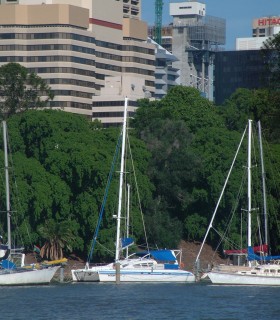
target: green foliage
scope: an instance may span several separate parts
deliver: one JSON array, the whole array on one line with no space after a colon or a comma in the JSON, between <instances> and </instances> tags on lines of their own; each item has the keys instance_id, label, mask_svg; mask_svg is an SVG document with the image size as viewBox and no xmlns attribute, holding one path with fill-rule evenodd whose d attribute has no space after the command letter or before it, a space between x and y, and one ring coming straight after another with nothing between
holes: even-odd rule
<instances>
[{"instance_id":1,"label":"green foliage","mask_svg":"<svg viewBox=\"0 0 280 320\"><path fill-rule=\"evenodd\" d=\"M157 101L141 100L135 119L130 125L128 145L133 155L133 166L127 153L126 180L131 186L131 232L138 245L146 243L141 217L142 209L150 247L176 247L182 238L190 241L201 240L215 208L242 134L249 117L255 120L261 120L263 131L269 142L264 153L269 150L274 156L272 167L280 167L280 156L277 115L278 97L268 90L253 90L239 89L222 107L217 107L202 97L196 89L179 86L172 89L163 100ZM76 253L85 257L89 252L117 142L120 134L120 128L102 129L99 123L91 123L81 116L54 110L30 111L9 117L8 124L10 141L12 146L14 177L17 184L17 190L12 189L13 220L13 231L17 227L18 231L15 235L17 242L44 244L41 230L46 221L51 221L52 230L56 230L60 222L67 221L72 236L63 243L64 250L68 244ZM119 166L117 163L108 195L94 256L94 260L107 261L114 257L115 228L116 222L113 216L117 214ZM247 203L236 204L236 196L240 191L240 182L244 180L246 156L246 145L236 160L235 167L216 215L217 222L216 229L220 234L224 232L229 221L233 208L240 213ZM276 186L280 184L280 177L269 168L266 156L268 200L269 213L272 209L276 214L269 219L270 229L280 231L279 202L279 193ZM227 231L233 242L238 243L241 217L233 217L231 221L231 228ZM45 250L47 256L56 251L58 257L61 252L58 246L51 246L50 236L46 243ZM0 210L5 211L4 185L0 185ZM276 250L280 238L273 232L271 242ZM1 232L6 229L6 220L3 215L0 221ZM218 242L218 235L211 235L210 240L213 245ZM138 201L138 191L141 199L141 210ZM136 187L134 172L137 177L138 184ZM0 151L0 161L3 161L3 155ZM56 231L62 237L63 231ZM2 151L2 140L0 146Z\"/></svg>"},{"instance_id":2,"label":"green foliage","mask_svg":"<svg viewBox=\"0 0 280 320\"><path fill-rule=\"evenodd\" d=\"M187 240L190 241L198 240L202 240L205 234L207 226L207 221L206 217L201 217L199 214L195 213L193 214L188 216L185 220L185 228L187 232L188 236Z\"/></svg>"},{"instance_id":3,"label":"green foliage","mask_svg":"<svg viewBox=\"0 0 280 320\"><path fill-rule=\"evenodd\" d=\"M48 101L54 97L50 87L46 83L44 80L34 73L28 73L28 70L24 67L17 63L10 63L0 67L0 84L1 98L0 107L1 119L6 119L11 115L16 113L25 111L29 109L36 109L45 107Z\"/></svg>"},{"instance_id":4,"label":"green foliage","mask_svg":"<svg viewBox=\"0 0 280 320\"><path fill-rule=\"evenodd\" d=\"M267 90L256 90L238 89L222 107L215 107L212 103L200 96L196 89L179 86L173 88L161 101L151 102L143 99L134 121L137 134L146 144L152 155L150 162L148 174L155 186L154 201L148 214L150 224L155 216L158 221L168 219L178 219L181 226L182 236L187 240L202 240L206 227L212 216L241 137L249 118L256 120L261 120L263 131L271 140L276 127L279 131L279 121L273 128L271 118L272 114L267 110L276 110L271 105L272 94ZM246 203L236 204L237 196L240 191L240 184L244 179L244 166L247 150L245 145L236 161L235 167L217 212L216 218L217 222L216 228L222 235L234 210L240 210L246 207ZM240 218L232 219L228 234L235 244L240 237ZM218 242L218 235L214 234L209 238L213 245ZM156 234L160 234L161 227L159 224L154 230L160 230ZM167 233L171 229L165 228ZM172 224L168 225L172 230ZM170 241L166 236L165 240Z\"/></svg>"},{"instance_id":5,"label":"green foliage","mask_svg":"<svg viewBox=\"0 0 280 320\"><path fill-rule=\"evenodd\" d=\"M51 260L55 260L62 259L64 255L63 254L63 249L69 252L73 251L72 250L71 243L74 243L75 238L71 227L73 222L65 220L63 221L55 221L52 219L45 221L45 224L38 227L38 231L42 238L45 239L45 243L42 247L40 253L41 257Z\"/></svg>"},{"instance_id":6,"label":"green foliage","mask_svg":"<svg viewBox=\"0 0 280 320\"><path fill-rule=\"evenodd\" d=\"M15 170L13 176L18 188L12 192L13 217L13 236L19 242L29 248L33 247L33 243L43 246L42 235L38 230L38 226L44 226L46 220L53 221L52 230L56 230L54 226L64 221L68 221L69 230L75 235L75 241L71 241L70 245L76 253L84 256L88 254L92 238L96 225L113 156L120 133L120 128L100 129L83 117L61 111L46 110L42 111L37 110L16 114L8 120L9 141L12 147L13 163L9 166ZM152 193L152 186L145 174L149 156L144 143L132 136L130 144L134 154L134 168L137 175L139 186L139 191L144 200L142 205L144 209L150 201ZM116 212L118 181L118 163L115 172L110 188L105 210L105 215L99 241L104 246L111 241L113 246L115 235L115 220L111 218ZM143 226L139 219L139 210L133 209L131 215L135 225L133 231L137 239L143 240ZM5 211L4 183L0 188L0 196L3 200L0 206L1 211ZM99 247L96 256L99 260L108 258L107 253ZM4 214L0 220L1 230L6 231L6 220ZM45 248L47 257L53 250L49 241ZM135 195L132 196L133 206L138 202ZM55 245L56 254L60 255L60 249ZM134 181L130 181L132 187L136 191ZM0 146L2 151L4 145L0 139ZM127 168L128 172L133 172L132 168ZM3 156L0 150L0 161Z\"/></svg>"}]
</instances>

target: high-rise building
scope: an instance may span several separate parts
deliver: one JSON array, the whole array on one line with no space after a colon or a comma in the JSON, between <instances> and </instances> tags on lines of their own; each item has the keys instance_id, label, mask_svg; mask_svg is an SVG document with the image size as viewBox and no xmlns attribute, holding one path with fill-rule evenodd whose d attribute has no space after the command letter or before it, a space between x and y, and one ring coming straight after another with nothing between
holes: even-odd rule
<instances>
[{"instance_id":1,"label":"high-rise building","mask_svg":"<svg viewBox=\"0 0 280 320\"><path fill-rule=\"evenodd\" d=\"M155 90L154 78L155 66L155 46L147 41L147 26L141 19L141 0L20 0L14 1L0 0L0 66L9 62L18 62L47 81L54 91L55 97L50 105L57 108L62 108L66 111L82 114L94 119L92 112L92 97L100 95L101 88L105 86L105 78L120 76L136 77L143 81L145 88L142 92L143 98L148 90L153 97Z\"/></svg>"},{"instance_id":2,"label":"high-rise building","mask_svg":"<svg viewBox=\"0 0 280 320\"><path fill-rule=\"evenodd\" d=\"M172 65L180 70L180 84L197 88L207 98L213 101L213 64L214 52L218 50L220 46L225 44L225 20L220 18L212 17L206 15L206 5L199 1L187 1L183 2L174 2L170 3L170 14L173 18L173 27L172 52L179 60Z\"/></svg>"},{"instance_id":3,"label":"high-rise building","mask_svg":"<svg viewBox=\"0 0 280 320\"><path fill-rule=\"evenodd\" d=\"M263 46L263 42L265 41L270 37L280 32L280 17L278 16L269 16L271 17L267 17L255 18L252 23L252 37L246 38L237 38L236 41L236 50L258 50Z\"/></svg>"},{"instance_id":4,"label":"high-rise building","mask_svg":"<svg viewBox=\"0 0 280 320\"><path fill-rule=\"evenodd\" d=\"M219 105L223 103L227 99L239 88L256 89L262 88L267 86L269 82L269 78L270 74L266 64L266 59L262 54L260 49L263 47L265 41L270 37L280 32L280 16L272 16L268 17L255 18L252 22L252 37L242 38L236 38L236 50L233 51L217 52L215 56L214 86L215 88L215 103Z\"/></svg>"}]
</instances>

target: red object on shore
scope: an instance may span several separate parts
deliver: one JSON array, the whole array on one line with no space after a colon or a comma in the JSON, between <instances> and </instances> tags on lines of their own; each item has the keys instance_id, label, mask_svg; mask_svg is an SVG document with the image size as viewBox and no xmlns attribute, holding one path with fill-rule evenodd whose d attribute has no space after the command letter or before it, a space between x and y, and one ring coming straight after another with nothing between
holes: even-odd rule
<instances>
[{"instance_id":1,"label":"red object on shore","mask_svg":"<svg viewBox=\"0 0 280 320\"><path fill-rule=\"evenodd\" d=\"M265 244L260 246L255 246L253 247L254 253L268 253L268 246L269 245ZM239 250L224 250L224 254L229 255L238 254L247 253L247 249L241 249Z\"/></svg>"}]
</instances>

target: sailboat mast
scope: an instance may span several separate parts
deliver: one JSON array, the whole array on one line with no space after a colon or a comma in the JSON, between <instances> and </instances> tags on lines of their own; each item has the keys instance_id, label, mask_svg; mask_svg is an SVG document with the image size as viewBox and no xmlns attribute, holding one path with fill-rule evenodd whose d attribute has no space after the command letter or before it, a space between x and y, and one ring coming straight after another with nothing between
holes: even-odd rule
<instances>
[{"instance_id":1,"label":"sailboat mast","mask_svg":"<svg viewBox=\"0 0 280 320\"><path fill-rule=\"evenodd\" d=\"M252 246L251 235L251 145L252 127L252 120L249 120L248 125L248 166L247 170L248 174L248 248Z\"/></svg>"},{"instance_id":2,"label":"sailboat mast","mask_svg":"<svg viewBox=\"0 0 280 320\"><path fill-rule=\"evenodd\" d=\"M261 124L259 120L258 122L258 127L259 139L260 151L261 161L262 179L263 195L264 217L265 236L265 244L268 244L268 231L267 212L267 205L266 192L265 173L264 165L263 152L262 137L261 128Z\"/></svg>"},{"instance_id":3,"label":"sailboat mast","mask_svg":"<svg viewBox=\"0 0 280 320\"><path fill-rule=\"evenodd\" d=\"M4 146L4 150L5 164L4 162L5 168L5 174L6 194L6 203L7 219L7 223L8 241L8 249L11 249L11 231L10 206L10 196L9 181L9 177L8 158L7 137L7 130L6 121L4 121L2 122L3 128L3 136Z\"/></svg>"},{"instance_id":4,"label":"sailboat mast","mask_svg":"<svg viewBox=\"0 0 280 320\"><path fill-rule=\"evenodd\" d=\"M130 217L130 184L127 184L127 209L126 226L126 236L128 239L129 235L129 231L130 219L129 221ZM126 252L126 258L128 258L129 249L127 245Z\"/></svg>"},{"instance_id":5,"label":"sailboat mast","mask_svg":"<svg viewBox=\"0 0 280 320\"><path fill-rule=\"evenodd\" d=\"M123 191L122 193L123 185L124 167L125 149L126 135L127 115L127 111L128 99L126 96L125 100L124 109L124 116L122 134L122 141L121 162L120 172L119 189L118 209L117 216L117 228L116 243L115 262L119 261L120 255L120 231L121 219L122 201L122 197Z\"/></svg>"}]
</instances>

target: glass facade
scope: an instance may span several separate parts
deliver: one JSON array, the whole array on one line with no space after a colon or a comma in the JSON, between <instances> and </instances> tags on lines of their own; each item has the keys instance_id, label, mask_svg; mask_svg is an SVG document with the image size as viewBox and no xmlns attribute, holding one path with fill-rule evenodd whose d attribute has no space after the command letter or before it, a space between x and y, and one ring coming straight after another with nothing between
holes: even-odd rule
<instances>
[{"instance_id":1,"label":"glass facade","mask_svg":"<svg viewBox=\"0 0 280 320\"><path fill-rule=\"evenodd\" d=\"M215 52L214 87L215 104L220 105L234 93L239 88L257 89L265 86L269 75L266 67L265 62L260 50L246 50L242 51L235 51Z\"/></svg>"}]
</instances>

